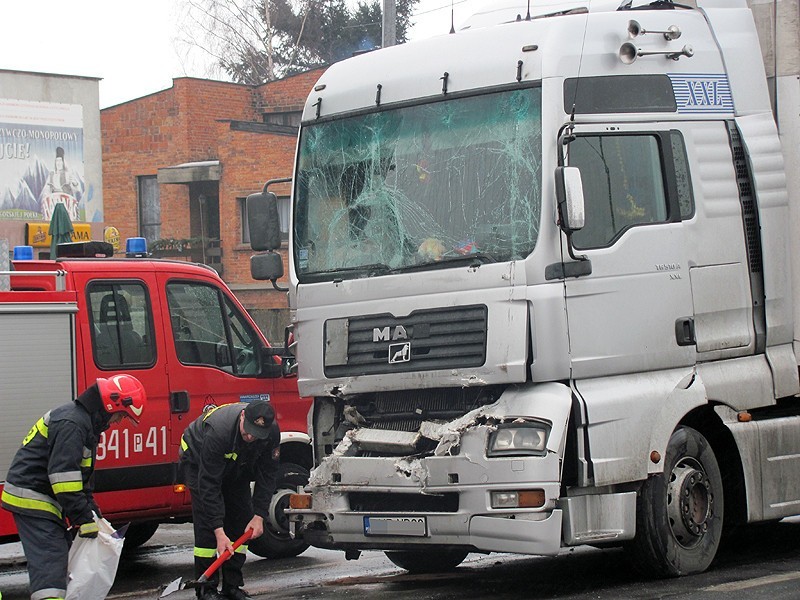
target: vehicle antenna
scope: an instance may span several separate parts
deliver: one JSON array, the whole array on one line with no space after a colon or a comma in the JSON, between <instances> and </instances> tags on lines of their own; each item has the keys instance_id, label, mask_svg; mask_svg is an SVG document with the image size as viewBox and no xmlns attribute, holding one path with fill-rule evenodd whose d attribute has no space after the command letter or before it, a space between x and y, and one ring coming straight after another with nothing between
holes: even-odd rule
<instances>
[{"instance_id":1,"label":"vehicle antenna","mask_svg":"<svg viewBox=\"0 0 800 600\"><path fill-rule=\"evenodd\" d=\"M451 0L451 25L450 34L454 34L455 33L454 22L454 4L453 0Z\"/></svg>"}]
</instances>

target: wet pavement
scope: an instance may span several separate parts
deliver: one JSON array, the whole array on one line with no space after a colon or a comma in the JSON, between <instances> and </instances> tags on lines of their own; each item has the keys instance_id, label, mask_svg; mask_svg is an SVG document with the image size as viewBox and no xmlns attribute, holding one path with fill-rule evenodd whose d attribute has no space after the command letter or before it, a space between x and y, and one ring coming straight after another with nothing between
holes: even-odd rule
<instances>
[{"instance_id":1,"label":"wet pavement","mask_svg":"<svg viewBox=\"0 0 800 600\"><path fill-rule=\"evenodd\" d=\"M311 548L294 559L268 560L249 554L244 572L247 590L258 600L385 598L395 600L505 599L548 598L565 600L588 599L608 600L665 598L671 600L685 600L697 598L723 599L794 600L800 597L800 523L794 521L749 528L722 551L709 571L697 576L663 580L646 580L634 571L621 549L565 549L559 557L547 558L505 554L471 555L454 572L434 575L411 575L395 566L380 552L364 552L358 561L346 561L342 553ZM152 540L138 550L123 556L109 599L156 599L169 582L179 577L192 578L192 541L190 524L161 526ZM4 600L20 600L28 597L25 563L19 544L0 546L0 588ZM170 600L191 600L195 592L187 589L170 594Z\"/></svg>"}]
</instances>

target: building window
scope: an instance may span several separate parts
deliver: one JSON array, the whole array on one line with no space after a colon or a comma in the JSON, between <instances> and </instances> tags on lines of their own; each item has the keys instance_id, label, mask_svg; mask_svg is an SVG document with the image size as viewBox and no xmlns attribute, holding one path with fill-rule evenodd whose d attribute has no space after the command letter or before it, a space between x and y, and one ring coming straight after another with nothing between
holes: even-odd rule
<instances>
[{"instance_id":1,"label":"building window","mask_svg":"<svg viewBox=\"0 0 800 600\"><path fill-rule=\"evenodd\" d=\"M140 176L138 180L139 210L139 235L146 238L149 245L160 237L161 216L159 188L156 176Z\"/></svg>"},{"instance_id":2,"label":"building window","mask_svg":"<svg viewBox=\"0 0 800 600\"><path fill-rule=\"evenodd\" d=\"M290 209L291 211L290 197L286 196L280 196L277 198L278 202L278 210L280 222L281 238L283 240L288 240L289 227Z\"/></svg>"},{"instance_id":3,"label":"building window","mask_svg":"<svg viewBox=\"0 0 800 600\"><path fill-rule=\"evenodd\" d=\"M285 241L288 240L290 209L291 205L289 196L278 196L278 210L280 223L281 239ZM241 242L244 244L250 244L250 233L247 219L246 198L239 198L241 229Z\"/></svg>"},{"instance_id":4,"label":"building window","mask_svg":"<svg viewBox=\"0 0 800 600\"><path fill-rule=\"evenodd\" d=\"M280 125L294 127L299 127L302 116L302 111L286 111L280 112L263 113L263 122L276 125Z\"/></svg>"}]
</instances>

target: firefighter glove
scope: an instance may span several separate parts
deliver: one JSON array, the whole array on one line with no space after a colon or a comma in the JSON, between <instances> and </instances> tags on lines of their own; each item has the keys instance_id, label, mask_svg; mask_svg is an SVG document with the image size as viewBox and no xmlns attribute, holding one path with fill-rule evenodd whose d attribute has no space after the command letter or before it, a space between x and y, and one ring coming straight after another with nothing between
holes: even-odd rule
<instances>
[{"instance_id":1,"label":"firefighter glove","mask_svg":"<svg viewBox=\"0 0 800 600\"><path fill-rule=\"evenodd\" d=\"M85 538L97 538L99 530L98 524L94 521L91 522L80 525L78 536Z\"/></svg>"}]
</instances>

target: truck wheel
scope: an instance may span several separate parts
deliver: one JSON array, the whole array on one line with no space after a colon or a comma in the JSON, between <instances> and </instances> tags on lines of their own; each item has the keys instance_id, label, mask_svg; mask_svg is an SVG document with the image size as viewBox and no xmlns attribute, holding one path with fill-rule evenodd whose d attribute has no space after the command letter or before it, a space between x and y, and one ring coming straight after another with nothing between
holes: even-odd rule
<instances>
[{"instance_id":1,"label":"truck wheel","mask_svg":"<svg viewBox=\"0 0 800 600\"><path fill-rule=\"evenodd\" d=\"M702 572L709 567L717 552L722 534L724 509L723 490L720 470L713 451L705 437L692 428L682 426L675 430L670 439L666 454L664 475L650 477L642 487L637 504L636 537L628 548L633 560L642 571L651 576L672 577Z\"/></svg>"},{"instance_id":2,"label":"truck wheel","mask_svg":"<svg viewBox=\"0 0 800 600\"><path fill-rule=\"evenodd\" d=\"M270 519L265 521L264 534L248 543L248 550L261 557L274 559L294 557L305 551L309 545L301 538L291 538L289 532L289 521L283 511L288 507L289 496L297 491L298 486L303 486L308 483L309 473L304 467L290 463L279 464L277 475L276 490L270 505Z\"/></svg>"},{"instance_id":3,"label":"truck wheel","mask_svg":"<svg viewBox=\"0 0 800 600\"><path fill-rule=\"evenodd\" d=\"M385 552L388 559L397 566L412 573L437 573L450 571L456 568L467 557L468 551L456 549L438 549L436 550L406 551L389 551Z\"/></svg>"},{"instance_id":4,"label":"truck wheel","mask_svg":"<svg viewBox=\"0 0 800 600\"><path fill-rule=\"evenodd\" d=\"M147 521L143 522L135 523L130 524L125 534L123 552L129 552L139 547L148 541L155 533L159 525L158 521Z\"/></svg>"}]
</instances>

